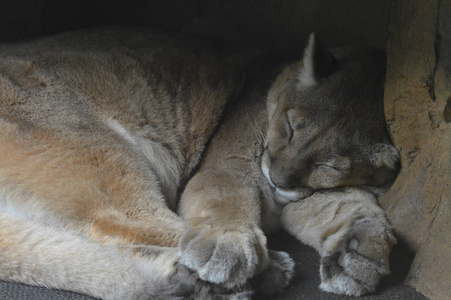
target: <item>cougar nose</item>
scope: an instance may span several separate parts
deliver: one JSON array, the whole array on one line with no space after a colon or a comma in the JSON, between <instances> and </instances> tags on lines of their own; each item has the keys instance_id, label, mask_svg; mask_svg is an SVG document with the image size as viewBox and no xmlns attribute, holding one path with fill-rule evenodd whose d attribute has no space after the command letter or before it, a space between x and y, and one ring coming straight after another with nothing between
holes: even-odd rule
<instances>
[{"instance_id":1,"label":"cougar nose","mask_svg":"<svg viewBox=\"0 0 451 300\"><path fill-rule=\"evenodd\" d=\"M287 190L293 189L297 186L293 184L281 183L272 181L273 185L280 189Z\"/></svg>"},{"instance_id":2,"label":"cougar nose","mask_svg":"<svg viewBox=\"0 0 451 300\"><path fill-rule=\"evenodd\" d=\"M275 186L280 189L287 190L293 189L297 187L298 183L297 177L286 173L282 174L278 174L275 172L271 172L271 170L270 169L269 175L270 179L274 186Z\"/></svg>"}]
</instances>

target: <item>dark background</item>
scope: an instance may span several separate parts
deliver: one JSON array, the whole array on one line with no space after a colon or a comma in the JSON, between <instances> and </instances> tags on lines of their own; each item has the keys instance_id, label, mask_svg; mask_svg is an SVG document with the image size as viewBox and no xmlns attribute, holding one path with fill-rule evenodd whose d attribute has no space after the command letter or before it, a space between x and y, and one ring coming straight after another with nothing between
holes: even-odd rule
<instances>
[{"instance_id":1,"label":"dark background","mask_svg":"<svg viewBox=\"0 0 451 300\"><path fill-rule=\"evenodd\" d=\"M315 31L326 46L331 47L351 44L371 46L385 49L390 11L392 4L392 0L342 0L338 1L322 0L196 0L176 0L156 1L134 0L126 1L106 0L0 0L0 40L7 41L102 25L122 25L127 24L144 25L180 31L197 33L211 38L232 41L256 47L266 48L289 54L298 53L303 47L310 32Z\"/></svg>"}]
</instances>

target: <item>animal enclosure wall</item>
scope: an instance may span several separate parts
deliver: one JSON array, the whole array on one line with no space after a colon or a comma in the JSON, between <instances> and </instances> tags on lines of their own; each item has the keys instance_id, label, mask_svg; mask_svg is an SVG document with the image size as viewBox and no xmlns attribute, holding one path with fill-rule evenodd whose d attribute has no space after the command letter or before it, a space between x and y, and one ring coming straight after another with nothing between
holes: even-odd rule
<instances>
[{"instance_id":1,"label":"animal enclosure wall","mask_svg":"<svg viewBox=\"0 0 451 300\"><path fill-rule=\"evenodd\" d=\"M451 237L449 233L451 229L451 81L451 1L420 1L400 0L395 2L392 13L388 46L388 68L386 76L385 101L386 118L393 141L401 152L402 169L393 187L381 200L381 204L387 211L396 230L398 238L410 247L415 256L406 282L433 299L448 299L451 294Z\"/></svg>"},{"instance_id":2,"label":"animal enclosure wall","mask_svg":"<svg viewBox=\"0 0 451 300\"><path fill-rule=\"evenodd\" d=\"M385 110L389 129L394 142L401 153L402 170L392 189L381 200L382 206L386 209L401 243L415 256L406 281L428 297L439 299L451 294L451 238L448 232L451 228L451 190L449 185L451 168L451 2L442 0L275 0L196 0L138 1L74 0L20 0L16 1L0 0L0 41L9 41L100 25L117 25L130 24L151 26L203 35L210 38L273 50L285 55L300 56L309 33L314 31L327 47L333 47L350 44L376 47L388 50L388 66L385 97Z\"/></svg>"},{"instance_id":3,"label":"animal enclosure wall","mask_svg":"<svg viewBox=\"0 0 451 300\"><path fill-rule=\"evenodd\" d=\"M356 44L385 48L391 0L370 1L344 0L339 1L323 0L314 1L302 0L248 0L244 1L236 0L227 1L215 0L205 1L201 0L187 1L183 0L153 1L139 0L135 1L103 0L84 1L80 0L24 0L14 1L0 0L0 40L11 40L99 25L113 25L126 24L147 25L180 31L191 32L217 39L231 41L253 46L278 50L279 52L299 55L310 32L315 31L326 45L332 47L341 45Z\"/></svg>"}]
</instances>

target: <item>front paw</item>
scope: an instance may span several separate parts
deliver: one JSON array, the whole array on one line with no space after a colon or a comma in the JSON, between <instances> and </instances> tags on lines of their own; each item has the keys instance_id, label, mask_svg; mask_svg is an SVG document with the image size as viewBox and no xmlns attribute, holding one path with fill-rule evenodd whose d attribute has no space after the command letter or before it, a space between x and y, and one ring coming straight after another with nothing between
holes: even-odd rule
<instances>
[{"instance_id":1,"label":"front paw","mask_svg":"<svg viewBox=\"0 0 451 300\"><path fill-rule=\"evenodd\" d=\"M183 299L194 300L250 300L253 294L249 284L228 290L218 285L200 280L198 275L196 272L189 269L180 263L176 265L176 271L171 278L171 285L174 292L173 295L175 298L182 297Z\"/></svg>"},{"instance_id":2,"label":"front paw","mask_svg":"<svg viewBox=\"0 0 451 300\"><path fill-rule=\"evenodd\" d=\"M339 246L337 251L329 255L322 257L320 270L322 282L320 288L328 292L357 296L363 295L374 291L381 278L390 273L388 258L392 246L397 243L388 224L376 218L365 218L354 221Z\"/></svg>"},{"instance_id":3,"label":"front paw","mask_svg":"<svg viewBox=\"0 0 451 300\"><path fill-rule=\"evenodd\" d=\"M265 295L272 295L281 292L284 288L288 286L294 274L294 267L295 263L291 258L288 253L280 251L268 250L269 256L270 261L268 267L261 273L252 279L251 283L255 290Z\"/></svg>"},{"instance_id":4,"label":"front paw","mask_svg":"<svg viewBox=\"0 0 451 300\"><path fill-rule=\"evenodd\" d=\"M268 265L268 252L266 246L266 238L261 230L257 226L237 225L228 225L225 227L214 227L203 224L189 229L182 237L179 243L179 247L182 253L180 262L196 272L202 280L222 285L224 288L231 289L243 285L250 278Z\"/></svg>"}]
</instances>

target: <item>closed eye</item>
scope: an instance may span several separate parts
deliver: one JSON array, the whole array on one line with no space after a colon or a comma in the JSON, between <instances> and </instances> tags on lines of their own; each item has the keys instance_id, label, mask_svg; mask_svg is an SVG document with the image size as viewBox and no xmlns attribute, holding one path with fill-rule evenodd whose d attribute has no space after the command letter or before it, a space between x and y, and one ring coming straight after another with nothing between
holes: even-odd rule
<instances>
[{"instance_id":1,"label":"closed eye","mask_svg":"<svg viewBox=\"0 0 451 300\"><path fill-rule=\"evenodd\" d=\"M315 167L319 168L323 168L336 171L341 172L342 172L346 171L341 168L337 166L328 164L320 163L316 164L315 163Z\"/></svg>"},{"instance_id":2,"label":"closed eye","mask_svg":"<svg viewBox=\"0 0 451 300\"><path fill-rule=\"evenodd\" d=\"M287 137L288 144L290 144L292 142L294 134L294 131L291 124L288 115L286 118L285 126Z\"/></svg>"}]
</instances>

